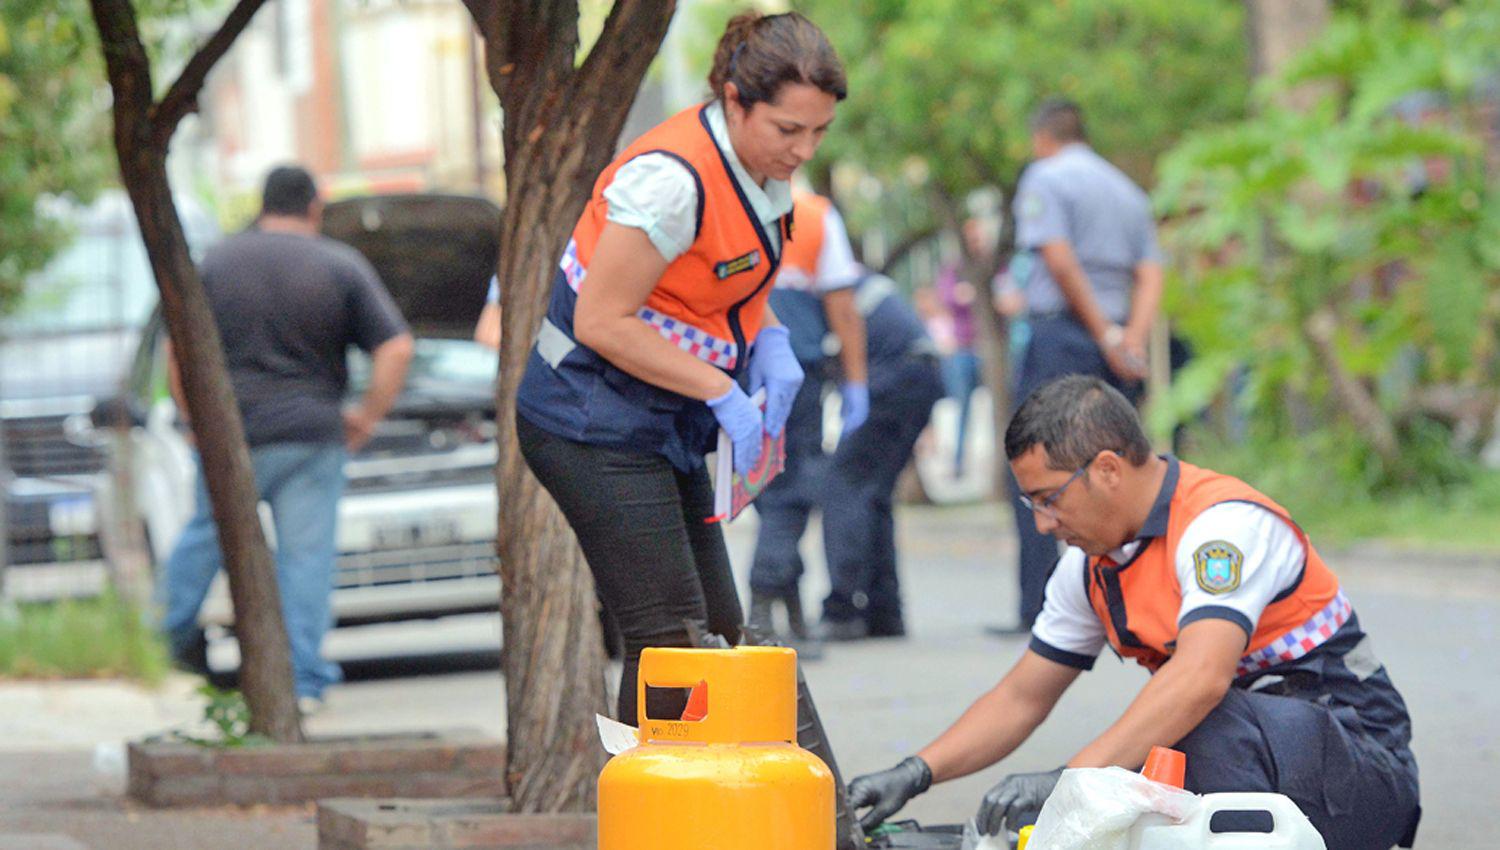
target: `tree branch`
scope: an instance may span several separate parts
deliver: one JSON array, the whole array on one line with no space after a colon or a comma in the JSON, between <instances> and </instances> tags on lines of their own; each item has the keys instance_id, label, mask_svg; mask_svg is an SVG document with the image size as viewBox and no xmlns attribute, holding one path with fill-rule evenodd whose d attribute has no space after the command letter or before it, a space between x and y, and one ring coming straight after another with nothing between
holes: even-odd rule
<instances>
[{"instance_id":1,"label":"tree branch","mask_svg":"<svg viewBox=\"0 0 1500 850\"><path fill-rule=\"evenodd\" d=\"M151 110L149 117L153 139L165 148L181 120L189 113L197 109L197 98L210 71L234 43L266 0L239 0L215 33L201 46L163 97Z\"/></svg>"}]
</instances>

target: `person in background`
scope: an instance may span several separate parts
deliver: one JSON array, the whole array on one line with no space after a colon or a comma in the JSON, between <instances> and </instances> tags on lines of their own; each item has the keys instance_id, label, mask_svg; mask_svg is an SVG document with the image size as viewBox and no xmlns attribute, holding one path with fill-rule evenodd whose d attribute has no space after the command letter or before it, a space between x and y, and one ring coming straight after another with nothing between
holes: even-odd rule
<instances>
[{"instance_id":1,"label":"person in background","mask_svg":"<svg viewBox=\"0 0 1500 850\"><path fill-rule=\"evenodd\" d=\"M766 304L791 227L791 176L813 156L846 93L845 71L819 27L796 12L765 16L752 12L732 18L718 44L709 77L712 99L669 118L630 145L601 174L559 262L549 304L518 391L516 423L523 459L557 503L577 536L600 596L619 624L626 649L618 701L619 718L636 720L639 653L647 646L690 646L687 619L706 621L709 632L734 637L743 616L704 461L722 429L731 438L734 469L743 474L757 467L765 435L780 436L803 378L788 333ZM648 697L647 717L679 717L687 698L664 688ZM764 413L750 396L765 388Z\"/></svg>"},{"instance_id":2,"label":"person in background","mask_svg":"<svg viewBox=\"0 0 1500 850\"><path fill-rule=\"evenodd\" d=\"M1037 388L1063 375L1077 374L1098 376L1137 402L1146 376L1146 345L1162 294L1162 271L1149 196L1088 145L1082 112L1076 104L1065 100L1047 100L1038 107L1031 122L1034 159L1022 173L1014 201L1017 253L1028 258L1022 266L1029 338L1019 366L1014 404L1021 405ZM1037 531L1028 509L1013 487L1012 504L1019 543L1019 605L1017 625L987 630L1002 635L1026 635L1041 609L1043 588L1058 555L1057 543Z\"/></svg>"},{"instance_id":3,"label":"person in background","mask_svg":"<svg viewBox=\"0 0 1500 850\"><path fill-rule=\"evenodd\" d=\"M979 354L975 307L988 287L978 288L964 277L964 261L962 257L941 270L933 285L938 302L948 317L951 330L951 352L944 356L942 364L946 394L957 402L957 429L953 462L953 477L963 477L972 395L982 382L982 364ZM962 237L969 253L979 257L986 249L983 222L971 218L962 225Z\"/></svg>"},{"instance_id":4,"label":"person in background","mask_svg":"<svg viewBox=\"0 0 1500 850\"><path fill-rule=\"evenodd\" d=\"M748 623L773 633L775 608L783 607L788 625L786 639L806 661L822 654L817 641L809 634L802 609L799 584L804 568L798 549L812 511L819 501L825 469L823 443L823 378L828 366L824 342L831 333L837 344L843 434L858 428L869 416L870 400L866 360L866 328L855 303L855 287L864 273L856 262L842 218L829 199L805 191L794 194L792 238L788 241L769 304L790 333L792 348L807 377L794 400L786 425L786 467L754 501L760 522L750 575L751 601Z\"/></svg>"},{"instance_id":5,"label":"person in background","mask_svg":"<svg viewBox=\"0 0 1500 850\"><path fill-rule=\"evenodd\" d=\"M473 335L474 341L493 350L499 350L502 336L502 310L499 298L498 277L492 276L489 285L484 306L476 323Z\"/></svg>"},{"instance_id":6,"label":"person in background","mask_svg":"<svg viewBox=\"0 0 1500 850\"><path fill-rule=\"evenodd\" d=\"M881 274L865 275L855 292L855 306L865 321L870 394L868 418L855 429L845 428L821 487L824 545L832 588L823 603L817 635L824 640L854 640L870 637L899 637L907 633L899 587L893 504L895 486L930 418L932 407L943 395L939 359L921 318L900 294L895 283Z\"/></svg>"},{"instance_id":7,"label":"person in background","mask_svg":"<svg viewBox=\"0 0 1500 850\"><path fill-rule=\"evenodd\" d=\"M1238 479L1153 453L1132 403L1099 377L1075 375L1044 385L1024 401L1005 432L1005 451L1035 526L1068 545L1048 583L1045 604L1026 650L1005 676L933 742L889 770L856 778L848 788L851 808L870 807L861 824L870 830L934 783L964 776L1006 759L1039 727L1080 673L1091 668L1104 646L1143 665L1152 675L1118 719L1074 755L1065 766L1140 768L1152 746L1172 746L1186 754L1185 788L1193 793L1274 792L1290 796L1333 850L1379 850L1412 844L1420 814L1417 764L1410 748L1411 723L1404 701L1381 664L1340 581L1283 507ZM976 820L981 833L996 834L1032 823L1063 772L1059 769L1009 774L985 795Z\"/></svg>"},{"instance_id":8,"label":"person in background","mask_svg":"<svg viewBox=\"0 0 1500 850\"><path fill-rule=\"evenodd\" d=\"M252 227L212 248L202 262L201 277L223 344L226 364L239 406L259 496L269 505L275 531L277 580L289 643L299 709L306 715L322 708L325 688L341 679L339 666L321 656L322 640L332 621L330 597L333 588L337 507L345 485L343 466L349 454L361 450L399 395L413 351L413 340L399 311L370 264L352 248L319 235L322 207L312 175L298 166L273 169L265 183L262 212ZM223 561L200 460L194 513L169 557L161 579L164 630L174 659L185 668L207 672L206 644L197 620L200 608ZM350 346L370 352L370 383L359 403L345 408L346 358ZM181 417L188 415L177 363L169 354L170 385Z\"/></svg>"}]
</instances>

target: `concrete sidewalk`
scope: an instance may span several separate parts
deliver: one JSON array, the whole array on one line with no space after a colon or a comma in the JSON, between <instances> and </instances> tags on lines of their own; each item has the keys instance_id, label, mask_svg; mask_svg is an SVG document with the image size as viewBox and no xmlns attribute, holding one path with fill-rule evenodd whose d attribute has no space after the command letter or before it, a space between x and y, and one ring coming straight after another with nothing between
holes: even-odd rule
<instances>
[{"instance_id":1,"label":"concrete sidewalk","mask_svg":"<svg viewBox=\"0 0 1500 850\"><path fill-rule=\"evenodd\" d=\"M1024 640L987 638L980 627L1014 616L1016 585L1008 512L995 505L944 509L905 508L898 517L910 637L830 646L825 659L805 667L846 777L886 767L925 744L996 680L1024 647ZM0 848L126 850L315 848L316 833L310 808L147 811L122 802L123 779L111 757L122 741L192 722L202 709L185 676L152 693L119 682L0 683ZM1430 556L1365 547L1357 552L1325 552L1341 576L1379 654L1408 699L1414 720L1426 811L1418 847L1477 848L1493 846L1500 824L1493 787L1500 765L1500 559ZM353 681L330 691L328 710L308 722L309 734L475 727L500 736L504 730L502 682L493 670ZM1144 673L1105 654L1094 671L1080 678L1042 730L1002 766L934 788L902 813L929 822L958 822L972 815L984 791L1008 771L1054 768L1118 716L1144 680ZM802 547L810 570L803 590L813 610L826 588L816 527ZM728 538L736 566L748 565L755 530L751 520L730 526Z\"/></svg>"}]
</instances>

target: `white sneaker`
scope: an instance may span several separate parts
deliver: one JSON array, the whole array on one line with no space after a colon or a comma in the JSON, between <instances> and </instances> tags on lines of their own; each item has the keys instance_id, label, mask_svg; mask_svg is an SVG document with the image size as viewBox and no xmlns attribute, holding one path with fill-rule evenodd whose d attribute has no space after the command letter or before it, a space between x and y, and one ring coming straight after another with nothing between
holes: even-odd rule
<instances>
[{"instance_id":1,"label":"white sneaker","mask_svg":"<svg viewBox=\"0 0 1500 850\"><path fill-rule=\"evenodd\" d=\"M325 702L321 697L307 696L299 696L297 699L297 706L300 716L307 717L320 713L325 707Z\"/></svg>"}]
</instances>

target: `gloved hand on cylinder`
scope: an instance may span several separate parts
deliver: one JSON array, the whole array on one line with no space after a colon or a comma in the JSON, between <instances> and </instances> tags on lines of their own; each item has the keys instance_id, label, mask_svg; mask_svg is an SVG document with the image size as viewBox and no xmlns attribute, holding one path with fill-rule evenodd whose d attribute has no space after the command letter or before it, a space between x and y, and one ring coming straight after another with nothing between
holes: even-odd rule
<instances>
[{"instance_id":1,"label":"gloved hand on cylinder","mask_svg":"<svg viewBox=\"0 0 1500 850\"><path fill-rule=\"evenodd\" d=\"M841 384L840 390L841 394L842 435L846 435L857 429L867 420L870 410L870 401L868 384L863 381L848 381Z\"/></svg>"},{"instance_id":2,"label":"gloved hand on cylinder","mask_svg":"<svg viewBox=\"0 0 1500 850\"><path fill-rule=\"evenodd\" d=\"M1021 826L1034 824L1043 805L1054 789L1064 769L1060 767L1046 772L1013 774L1006 777L986 794L976 817L976 827L981 834L1000 835L1003 828L1018 832Z\"/></svg>"},{"instance_id":3,"label":"gloved hand on cylinder","mask_svg":"<svg viewBox=\"0 0 1500 850\"><path fill-rule=\"evenodd\" d=\"M901 809L909 800L926 791L931 786L932 776L929 766L919 756L911 756L887 770L854 778L848 788L848 803L853 812L868 806L871 810L860 819L860 826L868 832Z\"/></svg>"},{"instance_id":4,"label":"gloved hand on cylinder","mask_svg":"<svg viewBox=\"0 0 1500 850\"><path fill-rule=\"evenodd\" d=\"M733 448L733 468L738 474L745 475L756 467L762 450L763 436L763 423L761 411L752 401L738 383L733 383L724 395L706 401L722 429L729 435Z\"/></svg>"},{"instance_id":5,"label":"gloved hand on cylinder","mask_svg":"<svg viewBox=\"0 0 1500 850\"><path fill-rule=\"evenodd\" d=\"M764 419L765 431L773 437L780 437L805 373L792 351L789 331L784 326L772 325L761 329L750 355L748 374L751 395L764 386L767 394Z\"/></svg>"}]
</instances>

